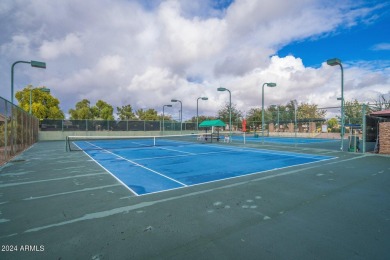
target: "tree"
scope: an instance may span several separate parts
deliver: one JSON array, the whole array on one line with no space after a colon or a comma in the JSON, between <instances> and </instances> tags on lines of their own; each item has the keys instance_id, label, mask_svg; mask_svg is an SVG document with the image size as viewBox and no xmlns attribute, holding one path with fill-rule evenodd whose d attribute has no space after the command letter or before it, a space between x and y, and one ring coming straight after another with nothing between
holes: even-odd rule
<instances>
[{"instance_id":1,"label":"tree","mask_svg":"<svg viewBox=\"0 0 390 260\"><path fill-rule=\"evenodd\" d=\"M120 120L125 120L136 119L136 117L134 113L133 114L132 106L130 105L125 105L127 106L117 107L117 115L119 116Z\"/></svg>"},{"instance_id":2,"label":"tree","mask_svg":"<svg viewBox=\"0 0 390 260\"><path fill-rule=\"evenodd\" d=\"M164 120L167 121L172 121L172 116L170 115L164 114ZM159 120L163 120L163 117L162 112L158 117Z\"/></svg>"},{"instance_id":3,"label":"tree","mask_svg":"<svg viewBox=\"0 0 390 260\"><path fill-rule=\"evenodd\" d=\"M64 119L64 115L63 111L59 107L60 101L49 93L42 91L45 87L32 88L30 84L22 90L17 92L15 96L18 101L19 106L26 111L30 111L30 90L31 92L31 104L32 102L31 108L32 114L38 118L43 119Z\"/></svg>"},{"instance_id":4,"label":"tree","mask_svg":"<svg viewBox=\"0 0 390 260\"><path fill-rule=\"evenodd\" d=\"M362 124L363 118L362 120L363 115L362 106L356 99L353 101L346 101L344 106L345 124ZM371 111L372 110L368 107L367 106L366 114L369 114ZM340 118L339 115L338 118Z\"/></svg>"},{"instance_id":5,"label":"tree","mask_svg":"<svg viewBox=\"0 0 390 260\"><path fill-rule=\"evenodd\" d=\"M206 120L214 120L217 118L212 116L199 115L198 120L199 124L200 123ZM191 122L196 123L197 121L196 116L194 116L189 120L186 122Z\"/></svg>"},{"instance_id":6,"label":"tree","mask_svg":"<svg viewBox=\"0 0 390 260\"><path fill-rule=\"evenodd\" d=\"M90 105L90 101L86 99L83 99L83 100L76 103L75 109L69 109L70 118L73 119L93 119L94 117L94 115L91 109Z\"/></svg>"},{"instance_id":7,"label":"tree","mask_svg":"<svg viewBox=\"0 0 390 260\"><path fill-rule=\"evenodd\" d=\"M260 108L251 108L247 113L246 118L248 126L248 129L253 129L254 131L260 126L261 126L262 115L261 110Z\"/></svg>"},{"instance_id":8,"label":"tree","mask_svg":"<svg viewBox=\"0 0 390 260\"><path fill-rule=\"evenodd\" d=\"M294 101L290 100L286 105L272 105L264 110L264 116L265 124L272 122L277 123L278 117L280 123L293 122L295 119L295 108ZM317 105L312 105L307 103L303 103L297 106L297 119L315 119L324 118L327 110L319 109ZM250 125L260 126L262 122L262 112L260 108L252 108L247 114L247 120Z\"/></svg>"},{"instance_id":9,"label":"tree","mask_svg":"<svg viewBox=\"0 0 390 260\"><path fill-rule=\"evenodd\" d=\"M141 120L147 120L151 121L155 120L159 120L159 118L155 109L147 109L149 110L138 109L136 112L136 114L140 121Z\"/></svg>"},{"instance_id":10,"label":"tree","mask_svg":"<svg viewBox=\"0 0 390 260\"><path fill-rule=\"evenodd\" d=\"M302 103L297 105L296 111L297 115L297 120L314 119L323 119L325 116L327 111L323 109L318 109L318 105L305 103ZM278 106L279 108L279 120L284 122L289 121L294 121L295 119L295 107L294 102L295 101L291 100L284 106ZM275 120L275 115L277 115L277 112L273 112L273 120Z\"/></svg>"},{"instance_id":11,"label":"tree","mask_svg":"<svg viewBox=\"0 0 390 260\"><path fill-rule=\"evenodd\" d=\"M375 100L374 109L375 111L379 111L383 110L390 109L390 98L388 99L387 100L384 94L381 94L378 100ZM389 93L390 95L390 92Z\"/></svg>"},{"instance_id":12,"label":"tree","mask_svg":"<svg viewBox=\"0 0 390 260\"><path fill-rule=\"evenodd\" d=\"M279 122L291 121L294 117L294 106L289 103L285 106L284 105L270 106L268 109L269 112L271 112L272 120L273 121L276 123L279 116ZM267 120L267 117L264 118Z\"/></svg>"},{"instance_id":13,"label":"tree","mask_svg":"<svg viewBox=\"0 0 390 260\"><path fill-rule=\"evenodd\" d=\"M318 109L318 105L311 104L305 103L303 103L299 105L297 111L297 118L300 119L323 119L325 116L327 111L323 109Z\"/></svg>"},{"instance_id":14,"label":"tree","mask_svg":"<svg viewBox=\"0 0 390 260\"><path fill-rule=\"evenodd\" d=\"M95 106L90 107L90 101L86 99L83 99L83 100L76 103L75 109L70 109L69 112L71 119L91 119L110 120L114 120L113 113L113 107L107 103L101 100L98 100Z\"/></svg>"},{"instance_id":15,"label":"tree","mask_svg":"<svg viewBox=\"0 0 390 260\"><path fill-rule=\"evenodd\" d=\"M229 122L229 103L225 103L225 104L218 112L218 113L217 117L224 122L228 124ZM235 122L240 121L243 115L242 116L242 112L237 109L235 104L232 104L231 107L231 118L232 124Z\"/></svg>"},{"instance_id":16,"label":"tree","mask_svg":"<svg viewBox=\"0 0 390 260\"><path fill-rule=\"evenodd\" d=\"M113 113L113 107L107 103L102 100L98 100L95 106L91 108L93 112L94 116L94 118L102 120L114 120Z\"/></svg>"},{"instance_id":17,"label":"tree","mask_svg":"<svg viewBox=\"0 0 390 260\"><path fill-rule=\"evenodd\" d=\"M331 129L331 132L335 132L339 127L339 123L337 119L338 118L332 118L327 121L328 127L329 128Z\"/></svg>"}]
</instances>

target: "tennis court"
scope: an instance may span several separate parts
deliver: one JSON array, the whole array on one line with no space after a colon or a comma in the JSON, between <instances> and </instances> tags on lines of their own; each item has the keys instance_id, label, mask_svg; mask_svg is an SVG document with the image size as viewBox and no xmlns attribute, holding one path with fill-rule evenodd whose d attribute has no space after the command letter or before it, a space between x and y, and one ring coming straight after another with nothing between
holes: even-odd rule
<instances>
[{"instance_id":1,"label":"tennis court","mask_svg":"<svg viewBox=\"0 0 390 260\"><path fill-rule=\"evenodd\" d=\"M206 144L179 142L172 146L147 144L140 148L113 148L109 141L90 141L79 144L86 152L65 152L63 141L39 142L0 169L0 241L6 251L0 253L1 259L258 259L389 259L388 243L390 231L389 184L390 172L389 157L372 154L361 154L322 149L311 149L288 146L261 145L262 150L231 144ZM140 196L133 195L127 186L120 183L95 161L114 172L123 167L139 187L132 187ZM169 177L186 185L164 192L152 191L151 184L167 187L156 174L143 167L165 174ZM228 179L218 181L210 177L211 173ZM22 251L22 246L27 245L35 251ZM119 142L124 146L131 146L124 141ZM122 183L129 181L122 176ZM267 167L276 169L267 171Z\"/></svg>"},{"instance_id":2,"label":"tennis court","mask_svg":"<svg viewBox=\"0 0 390 260\"><path fill-rule=\"evenodd\" d=\"M74 141L72 145L76 146L116 178L136 195L142 195L170 190L253 174L260 174L272 170L329 160L336 157L288 152L273 151L269 150L226 146L215 144L198 143L194 139L190 143L188 137L193 139L197 137L189 135L185 140L170 140L168 136L156 145L154 137L142 137L123 139L92 140Z\"/></svg>"}]
</instances>

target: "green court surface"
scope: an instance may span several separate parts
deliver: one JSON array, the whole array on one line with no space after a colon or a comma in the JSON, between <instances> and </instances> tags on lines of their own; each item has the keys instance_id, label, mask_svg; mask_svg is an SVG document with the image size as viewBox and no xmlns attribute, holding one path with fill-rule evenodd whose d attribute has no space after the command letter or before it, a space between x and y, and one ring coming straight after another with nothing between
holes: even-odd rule
<instances>
[{"instance_id":1,"label":"green court surface","mask_svg":"<svg viewBox=\"0 0 390 260\"><path fill-rule=\"evenodd\" d=\"M1 244L0 259L390 259L389 243L390 237L390 157L372 154L353 153L314 148L284 147L283 152L302 153L336 158L308 164L299 165L213 182L141 196L136 196L114 177L83 152L65 152L64 142L39 142L4 166L0 168L0 238ZM271 154L277 152L275 146L265 144L261 149L269 149Z\"/></svg>"}]
</instances>

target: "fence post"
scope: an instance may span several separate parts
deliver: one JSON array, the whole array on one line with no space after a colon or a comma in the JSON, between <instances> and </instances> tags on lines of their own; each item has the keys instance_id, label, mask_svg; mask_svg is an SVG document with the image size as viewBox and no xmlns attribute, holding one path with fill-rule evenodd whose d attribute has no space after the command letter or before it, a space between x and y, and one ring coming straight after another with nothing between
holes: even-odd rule
<instances>
[{"instance_id":1,"label":"fence post","mask_svg":"<svg viewBox=\"0 0 390 260\"><path fill-rule=\"evenodd\" d=\"M362 126L362 153L365 153L366 151L366 104L363 104L362 107L362 120L363 118L362 123L363 121Z\"/></svg>"},{"instance_id":2,"label":"fence post","mask_svg":"<svg viewBox=\"0 0 390 260\"><path fill-rule=\"evenodd\" d=\"M4 153L5 157L5 161L7 161L8 155L7 157L8 153L8 108L7 110L8 106L8 102L7 101L3 101L5 102L5 148Z\"/></svg>"}]
</instances>

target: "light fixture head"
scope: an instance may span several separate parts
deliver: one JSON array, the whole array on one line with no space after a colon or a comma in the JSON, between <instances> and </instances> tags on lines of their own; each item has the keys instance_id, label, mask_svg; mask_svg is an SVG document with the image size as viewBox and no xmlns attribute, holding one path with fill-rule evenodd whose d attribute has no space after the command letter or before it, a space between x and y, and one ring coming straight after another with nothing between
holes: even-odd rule
<instances>
[{"instance_id":1,"label":"light fixture head","mask_svg":"<svg viewBox=\"0 0 390 260\"><path fill-rule=\"evenodd\" d=\"M46 63L44 62L38 61L34 61L32 59L30 63L32 67L41 68L47 69L46 68Z\"/></svg>"},{"instance_id":2,"label":"light fixture head","mask_svg":"<svg viewBox=\"0 0 390 260\"><path fill-rule=\"evenodd\" d=\"M327 60L327 64L331 66L339 65L341 64L341 60L337 58L335 58Z\"/></svg>"},{"instance_id":3,"label":"light fixture head","mask_svg":"<svg viewBox=\"0 0 390 260\"><path fill-rule=\"evenodd\" d=\"M273 82L269 83L267 83L265 84L269 87L276 87L276 83L271 83Z\"/></svg>"}]
</instances>

